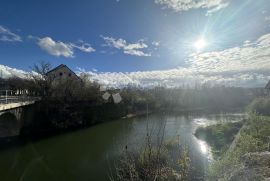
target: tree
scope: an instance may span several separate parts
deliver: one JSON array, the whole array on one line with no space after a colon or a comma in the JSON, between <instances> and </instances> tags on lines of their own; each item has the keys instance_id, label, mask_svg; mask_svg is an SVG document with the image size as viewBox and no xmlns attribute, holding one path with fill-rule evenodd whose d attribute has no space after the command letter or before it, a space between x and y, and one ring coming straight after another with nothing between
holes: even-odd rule
<instances>
[{"instance_id":1,"label":"tree","mask_svg":"<svg viewBox=\"0 0 270 181\"><path fill-rule=\"evenodd\" d=\"M30 78L34 81L35 87L36 90L39 95L45 97L50 95L51 82L52 82L51 78L48 77L47 74L51 69L51 64L47 62L43 62L43 61L37 64L34 64L34 66L29 68L33 69L32 70L32 72L30 74Z\"/></svg>"}]
</instances>

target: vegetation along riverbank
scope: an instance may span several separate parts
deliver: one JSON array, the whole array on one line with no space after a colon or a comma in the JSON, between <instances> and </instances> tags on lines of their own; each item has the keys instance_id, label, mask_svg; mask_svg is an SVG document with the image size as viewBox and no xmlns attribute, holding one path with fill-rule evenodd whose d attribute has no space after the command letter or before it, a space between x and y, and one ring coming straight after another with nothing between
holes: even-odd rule
<instances>
[{"instance_id":1,"label":"vegetation along riverbank","mask_svg":"<svg viewBox=\"0 0 270 181\"><path fill-rule=\"evenodd\" d=\"M220 156L228 149L230 145L233 141L235 136L243 125L244 121L240 121L238 122L232 122L217 124L212 125L204 127L200 127L196 129L195 134L197 138L205 141L212 147L212 151L216 159Z\"/></svg>"},{"instance_id":2,"label":"vegetation along riverbank","mask_svg":"<svg viewBox=\"0 0 270 181\"><path fill-rule=\"evenodd\" d=\"M248 118L243 124L242 122L236 123L228 123L221 125L214 125L204 128L200 128L197 130L195 135L209 143L212 147L216 156L216 159L209 170L209 180L264 180L270 177L270 119L269 115L270 105L270 98L260 98L254 100L249 107L250 112Z\"/></svg>"}]
</instances>

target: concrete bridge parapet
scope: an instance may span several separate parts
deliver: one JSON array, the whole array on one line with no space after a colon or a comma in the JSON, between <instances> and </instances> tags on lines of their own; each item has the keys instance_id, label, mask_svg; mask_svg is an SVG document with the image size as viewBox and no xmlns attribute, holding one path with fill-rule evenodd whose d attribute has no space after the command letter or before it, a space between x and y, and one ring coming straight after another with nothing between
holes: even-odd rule
<instances>
[{"instance_id":1,"label":"concrete bridge parapet","mask_svg":"<svg viewBox=\"0 0 270 181\"><path fill-rule=\"evenodd\" d=\"M10 137L17 136L20 134L20 131L23 126L24 122L22 119L22 114L27 105L31 105L35 103L35 101L29 101L25 102L13 103L8 104L4 104L0 105L0 138Z\"/></svg>"}]
</instances>

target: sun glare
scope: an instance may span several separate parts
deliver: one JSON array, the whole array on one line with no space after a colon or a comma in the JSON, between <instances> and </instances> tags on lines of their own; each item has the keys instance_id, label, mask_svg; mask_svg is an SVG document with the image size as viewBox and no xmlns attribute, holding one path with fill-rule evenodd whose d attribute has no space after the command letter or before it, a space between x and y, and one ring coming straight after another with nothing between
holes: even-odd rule
<instances>
[{"instance_id":1,"label":"sun glare","mask_svg":"<svg viewBox=\"0 0 270 181\"><path fill-rule=\"evenodd\" d=\"M205 48L207 45L207 43L205 39L202 38L198 40L194 43L194 47L198 50L201 50Z\"/></svg>"}]
</instances>

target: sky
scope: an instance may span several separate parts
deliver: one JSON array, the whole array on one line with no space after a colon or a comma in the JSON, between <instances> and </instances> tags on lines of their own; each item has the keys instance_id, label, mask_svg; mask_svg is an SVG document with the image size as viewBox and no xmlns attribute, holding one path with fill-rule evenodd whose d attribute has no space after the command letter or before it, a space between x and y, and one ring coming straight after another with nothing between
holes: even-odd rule
<instances>
[{"instance_id":1,"label":"sky","mask_svg":"<svg viewBox=\"0 0 270 181\"><path fill-rule=\"evenodd\" d=\"M0 68L2 76L20 75L32 70L30 68L34 64L43 61L51 63L53 67L61 64L65 64L78 73L88 73L92 79L109 86L122 86L129 85L154 86L158 85L171 87L180 86L185 84L206 83L234 86L253 87L264 86L270 78L270 0L264 0L131 0L48 0L44 1L38 0L1 0L0 13Z\"/></svg>"}]
</instances>

